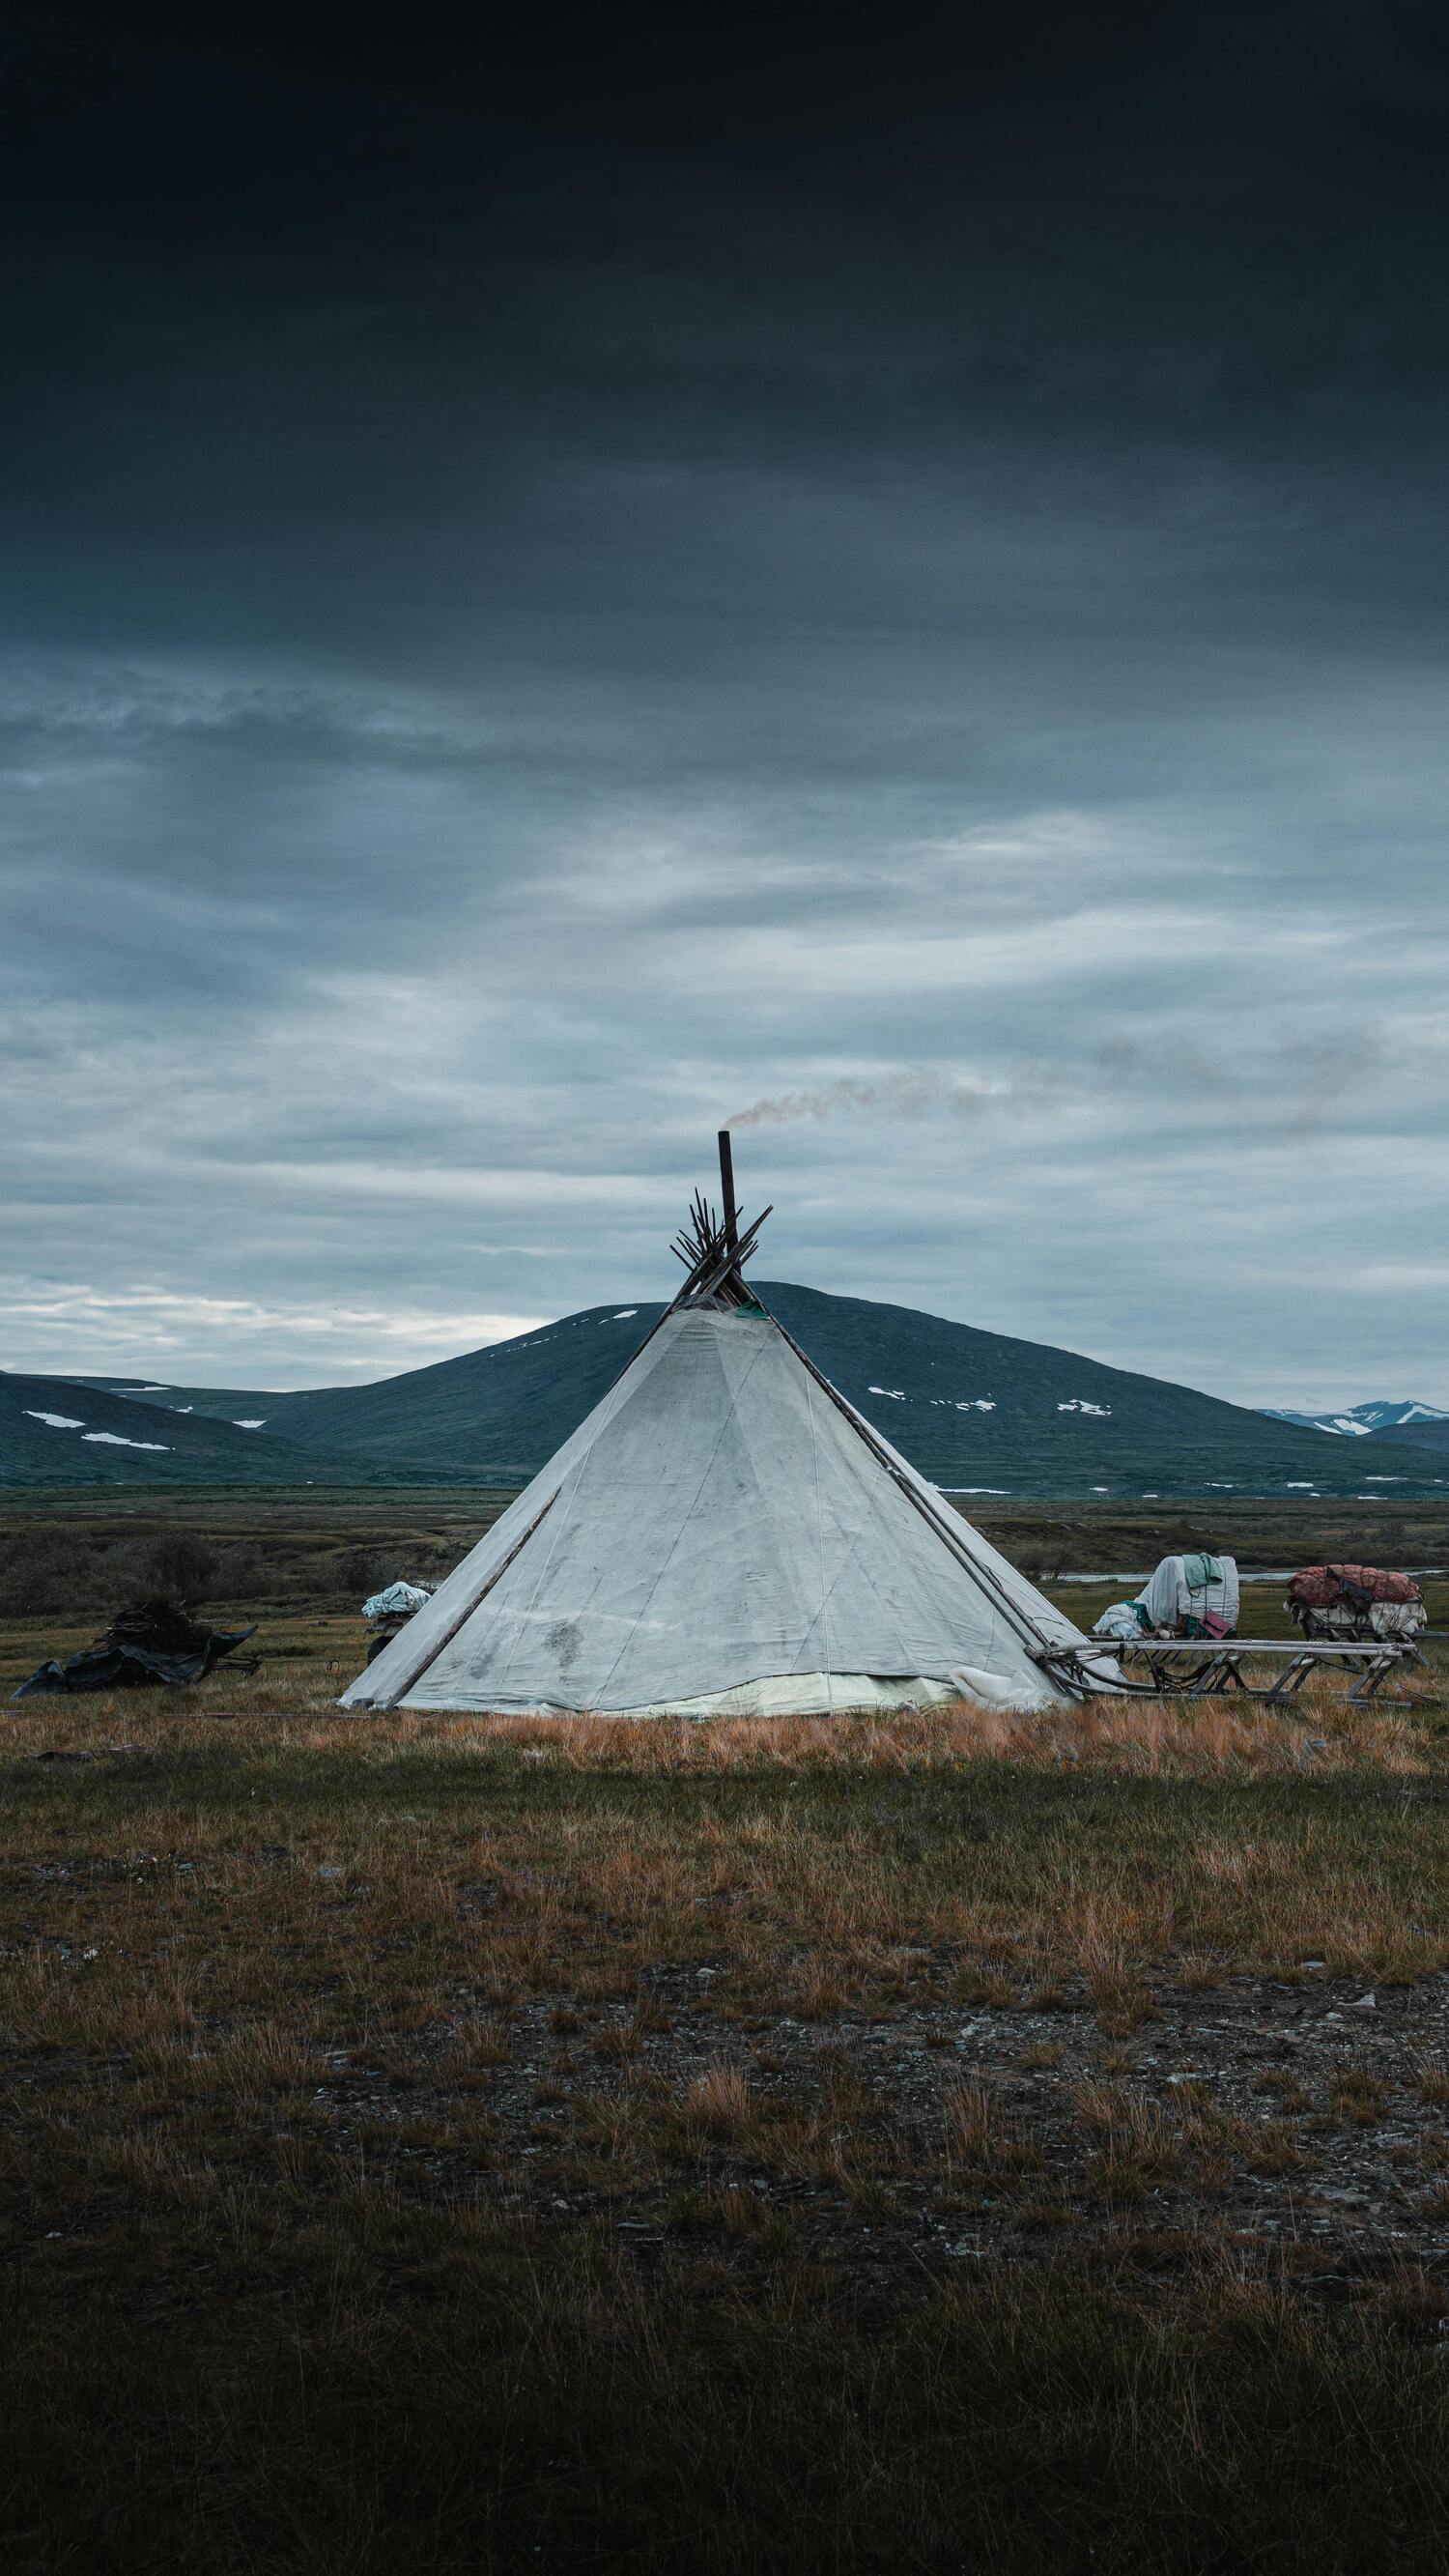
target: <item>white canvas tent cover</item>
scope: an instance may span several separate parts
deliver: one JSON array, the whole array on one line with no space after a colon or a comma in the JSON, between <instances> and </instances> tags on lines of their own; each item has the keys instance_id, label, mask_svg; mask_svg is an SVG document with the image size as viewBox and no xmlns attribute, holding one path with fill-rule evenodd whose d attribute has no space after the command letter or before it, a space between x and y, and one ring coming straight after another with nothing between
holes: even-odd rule
<instances>
[{"instance_id":1,"label":"white canvas tent cover","mask_svg":"<svg viewBox=\"0 0 1449 2576\"><path fill-rule=\"evenodd\" d=\"M435 1594L345 1694L344 1706L450 1711L741 1714L920 1704L964 1695L1011 1706L1043 1706L1063 1696L1031 1658L1035 1646L1082 1642L1079 1630L976 1533L809 1365L779 1325L756 1304L701 1302L673 1307L591 1414Z\"/></svg>"}]
</instances>

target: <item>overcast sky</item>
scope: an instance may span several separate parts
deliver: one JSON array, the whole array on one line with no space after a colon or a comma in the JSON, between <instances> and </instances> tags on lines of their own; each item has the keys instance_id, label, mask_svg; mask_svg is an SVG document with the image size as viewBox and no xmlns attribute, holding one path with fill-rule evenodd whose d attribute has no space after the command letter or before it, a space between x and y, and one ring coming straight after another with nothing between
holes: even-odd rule
<instances>
[{"instance_id":1,"label":"overcast sky","mask_svg":"<svg viewBox=\"0 0 1449 2576\"><path fill-rule=\"evenodd\" d=\"M328 57L221 12L208 45L19 33L6 80L0 723L5 839L0 1365L286 1386L387 1374L586 1304L667 1292L667 1238L728 1117L747 1209L773 1199L765 1274L927 1308L1262 1403L1449 1396L1444 1150L1449 1081L1446 39L1440 10L1316 4L1297 10L1033 14L945 61L895 12L847 53L836 11L722 13L708 61L676 51L690 16L540 15L472 53Z\"/></svg>"}]
</instances>

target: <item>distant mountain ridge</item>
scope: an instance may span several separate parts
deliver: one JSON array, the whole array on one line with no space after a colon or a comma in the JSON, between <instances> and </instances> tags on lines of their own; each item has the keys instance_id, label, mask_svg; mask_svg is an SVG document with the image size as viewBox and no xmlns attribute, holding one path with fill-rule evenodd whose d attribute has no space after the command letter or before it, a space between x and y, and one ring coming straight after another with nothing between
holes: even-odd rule
<instances>
[{"instance_id":1,"label":"distant mountain ridge","mask_svg":"<svg viewBox=\"0 0 1449 2576\"><path fill-rule=\"evenodd\" d=\"M149 1404L159 1410L227 1422L246 1431L274 1430L277 1407L298 1402L298 1393L238 1388L197 1387L129 1377L114 1372L81 1376L51 1382Z\"/></svg>"},{"instance_id":2,"label":"distant mountain ridge","mask_svg":"<svg viewBox=\"0 0 1449 2576\"><path fill-rule=\"evenodd\" d=\"M0 1484L16 1487L223 1483L282 1484L329 1478L329 1462L266 1435L248 1431L232 1420L169 1411L89 1382L0 1372ZM350 1461L340 1472L357 1480L355 1465Z\"/></svg>"},{"instance_id":3,"label":"distant mountain ridge","mask_svg":"<svg viewBox=\"0 0 1449 2576\"><path fill-rule=\"evenodd\" d=\"M1364 1437L1390 1430L1408 1430L1412 1427L1449 1422L1449 1410L1415 1401L1393 1401L1376 1400L1336 1412L1307 1413L1278 1408L1259 1408L1268 1418L1341 1436Z\"/></svg>"},{"instance_id":4,"label":"distant mountain ridge","mask_svg":"<svg viewBox=\"0 0 1449 2576\"><path fill-rule=\"evenodd\" d=\"M890 1305L764 1281L760 1296L834 1384L926 1474L963 1496L1045 1497L1289 1493L1343 1495L1383 1486L1449 1487L1449 1460L1404 1447L1376 1473L1361 1443L1065 1351ZM525 1335L368 1385L286 1393L162 1386L154 1379L25 1380L48 1389L52 1408L81 1414L86 1400L144 1416L144 1439L166 1448L105 1452L108 1475L170 1477L210 1438L222 1444L213 1473L256 1481L523 1481L541 1466L603 1394L664 1310L658 1300L587 1309ZM42 1433L43 1457L56 1459L65 1435ZM0 1481L13 1480L5 1463L5 1417L0 1419Z\"/></svg>"}]
</instances>

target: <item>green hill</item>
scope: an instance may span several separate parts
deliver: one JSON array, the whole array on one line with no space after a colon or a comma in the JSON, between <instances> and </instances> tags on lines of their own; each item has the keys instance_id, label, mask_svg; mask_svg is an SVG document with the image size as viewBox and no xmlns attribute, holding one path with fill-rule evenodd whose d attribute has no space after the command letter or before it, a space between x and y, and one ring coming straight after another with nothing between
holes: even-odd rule
<instances>
[{"instance_id":1,"label":"green hill","mask_svg":"<svg viewBox=\"0 0 1449 2576\"><path fill-rule=\"evenodd\" d=\"M0 1372L0 1484L16 1487L244 1482L261 1485L310 1481L328 1473L314 1452L237 1426L234 1422L176 1413L81 1381ZM340 1472L355 1480L356 1468L349 1462Z\"/></svg>"},{"instance_id":2,"label":"green hill","mask_svg":"<svg viewBox=\"0 0 1449 2576\"><path fill-rule=\"evenodd\" d=\"M1037 1496L1319 1492L1337 1497L1371 1490L1374 1473L1426 1492L1449 1486L1449 1461L1399 1443L1390 1469L1377 1439L1347 1441L1059 1349L987 1332L909 1309L763 1282L764 1300L835 1384L925 1473L962 1494ZM203 1416L224 1415L230 1439L250 1445L254 1467L264 1446L279 1480L342 1474L354 1480L524 1479L537 1469L598 1400L663 1310L651 1303L589 1309L527 1335L370 1385L284 1394L139 1386L152 1418L189 1421L200 1437ZM237 1416L264 1419L264 1432L234 1431ZM195 1408L187 1417L161 1411L175 1403Z\"/></svg>"},{"instance_id":3,"label":"green hill","mask_svg":"<svg viewBox=\"0 0 1449 2576\"><path fill-rule=\"evenodd\" d=\"M1387 1427L1374 1433L1361 1444L1361 1455L1389 1446L1404 1456L1406 1473L1411 1471L1410 1458L1414 1451L1437 1451L1441 1459L1449 1455L1449 1418L1430 1418Z\"/></svg>"},{"instance_id":4,"label":"green hill","mask_svg":"<svg viewBox=\"0 0 1449 2576\"><path fill-rule=\"evenodd\" d=\"M1248 1494L1299 1490L1346 1496L1364 1490L1364 1443L1285 1425L1186 1386L1110 1366L1059 1348L983 1331L908 1309L781 1285L764 1291L770 1307L831 1379L919 1468L949 1489L997 1488L1022 1495L1078 1495L1104 1489L1111 1496L1206 1493L1225 1486ZM1430 1491L1440 1481L1427 1461L1421 1483Z\"/></svg>"}]
</instances>

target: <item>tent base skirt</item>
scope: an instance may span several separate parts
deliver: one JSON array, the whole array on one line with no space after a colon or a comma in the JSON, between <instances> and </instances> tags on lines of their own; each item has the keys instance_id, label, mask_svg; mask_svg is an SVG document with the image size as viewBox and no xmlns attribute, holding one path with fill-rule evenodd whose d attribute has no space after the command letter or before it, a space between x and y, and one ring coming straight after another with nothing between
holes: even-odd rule
<instances>
[{"instance_id":1,"label":"tent base skirt","mask_svg":"<svg viewBox=\"0 0 1449 2576\"><path fill-rule=\"evenodd\" d=\"M762 1677L716 1693L631 1708L585 1710L559 1701L518 1703L493 1701L485 1713L518 1716L609 1715L644 1721L675 1717L701 1721L716 1718L867 1714L948 1705L967 1699L991 1707L1033 1710L1058 1703L1064 1695L1042 1678L1040 1685L1022 1675L1008 1677L965 1666L948 1677L880 1676L821 1672ZM455 1699L430 1698L422 1688L397 1704L404 1710L463 1713L464 1706Z\"/></svg>"}]
</instances>

